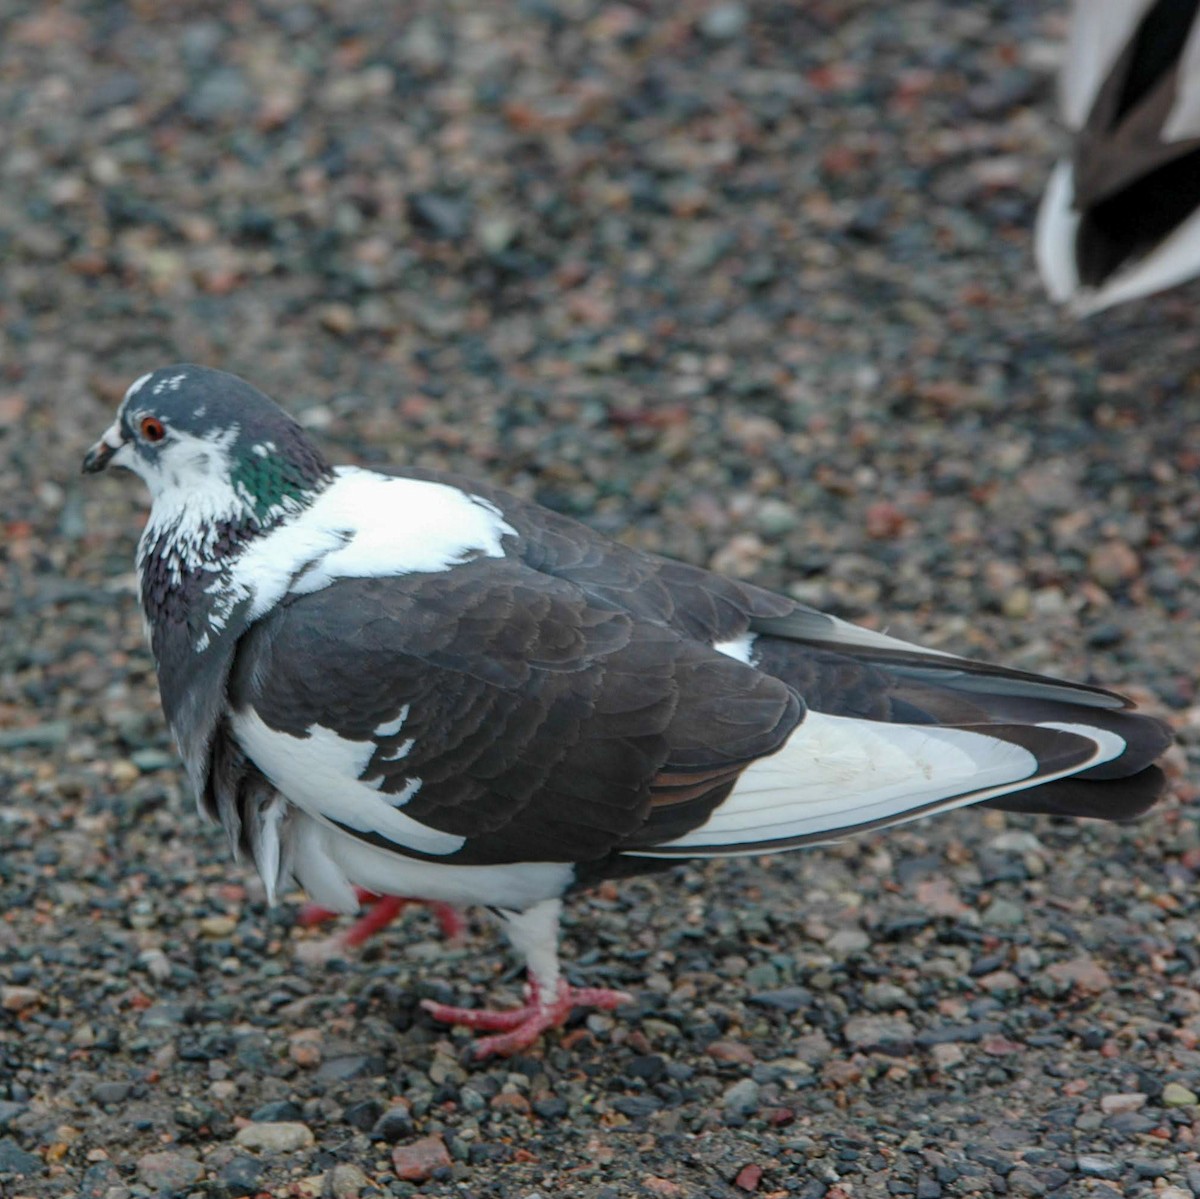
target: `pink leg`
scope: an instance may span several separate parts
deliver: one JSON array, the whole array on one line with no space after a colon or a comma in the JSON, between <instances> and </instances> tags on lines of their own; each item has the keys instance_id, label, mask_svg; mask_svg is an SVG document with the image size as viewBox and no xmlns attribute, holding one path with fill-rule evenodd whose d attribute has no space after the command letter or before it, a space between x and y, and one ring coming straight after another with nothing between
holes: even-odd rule
<instances>
[{"instance_id":1,"label":"pink leg","mask_svg":"<svg viewBox=\"0 0 1200 1199\"><path fill-rule=\"evenodd\" d=\"M427 902L411 898L379 894L356 887L356 894L360 903L368 909L340 939L345 947L356 947L392 922L409 904ZM437 919L443 935L452 940L460 936L465 928L465 921L457 909L439 901L428 901L428 905ZM327 921L336 914L316 904L307 904L301 910L297 921L306 927Z\"/></svg>"},{"instance_id":2,"label":"pink leg","mask_svg":"<svg viewBox=\"0 0 1200 1199\"><path fill-rule=\"evenodd\" d=\"M528 1048L546 1031L563 1026L575 1007L588 1007L610 1010L633 1001L626 992L602 988L577 988L560 979L554 996L544 996L534 977L527 986L527 1003L514 1010L468 1009L422 999L421 1005L435 1020L476 1029L497 1030L498 1035L481 1038L473 1045L473 1053L477 1060L494 1055L509 1056Z\"/></svg>"}]
</instances>

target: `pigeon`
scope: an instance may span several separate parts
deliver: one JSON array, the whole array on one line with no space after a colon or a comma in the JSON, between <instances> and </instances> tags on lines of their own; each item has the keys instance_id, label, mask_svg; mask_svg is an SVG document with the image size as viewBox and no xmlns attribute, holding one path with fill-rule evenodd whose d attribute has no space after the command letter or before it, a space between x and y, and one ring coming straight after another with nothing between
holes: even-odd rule
<instances>
[{"instance_id":1,"label":"pigeon","mask_svg":"<svg viewBox=\"0 0 1200 1199\"><path fill-rule=\"evenodd\" d=\"M166 715L203 814L222 824L235 853L252 861L271 899L295 882L321 907L354 912L363 893L491 909L528 970L527 1004L503 1011L426 1002L433 1017L496 1034L474 1041L479 1056L519 1052L582 1006L615 1007L630 1002L624 991L571 986L559 967L558 926L563 899L579 888L692 859L770 853L826 843L968 805L1124 821L1146 812L1165 788L1157 761L1172 739L1165 725L1111 691L969 660L857 626L769 590L626 546L560 514L460 475L413 467L385 471L330 464L294 419L243 379L184 363L145 374L128 389L114 422L83 459L85 472L125 466L147 483L153 504L137 549L140 596Z\"/></svg>"},{"instance_id":2,"label":"pigeon","mask_svg":"<svg viewBox=\"0 0 1200 1199\"><path fill-rule=\"evenodd\" d=\"M1046 186L1037 221L1035 249L1040 274L1050 297L1083 315L1175 286L1200 272L1200 20L1200 0L1074 0L1065 57L1060 76L1060 103L1065 124L1074 132L1073 156L1057 163Z\"/></svg>"}]
</instances>

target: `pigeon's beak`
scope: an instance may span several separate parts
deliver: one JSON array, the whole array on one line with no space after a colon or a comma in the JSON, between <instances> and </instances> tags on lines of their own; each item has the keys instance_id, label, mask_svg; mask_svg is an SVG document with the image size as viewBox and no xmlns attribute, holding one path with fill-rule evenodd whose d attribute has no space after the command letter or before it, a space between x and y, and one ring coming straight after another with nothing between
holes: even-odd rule
<instances>
[{"instance_id":1,"label":"pigeon's beak","mask_svg":"<svg viewBox=\"0 0 1200 1199\"><path fill-rule=\"evenodd\" d=\"M114 423L87 452L82 463L82 472L87 473L96 473L104 469L117 451L125 444L118 424Z\"/></svg>"}]
</instances>

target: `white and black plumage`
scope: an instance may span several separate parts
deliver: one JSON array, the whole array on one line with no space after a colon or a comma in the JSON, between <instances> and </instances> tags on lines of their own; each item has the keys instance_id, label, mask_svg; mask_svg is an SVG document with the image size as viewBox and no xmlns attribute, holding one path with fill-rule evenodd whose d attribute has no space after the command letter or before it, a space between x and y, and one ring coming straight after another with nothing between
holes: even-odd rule
<instances>
[{"instance_id":1,"label":"white and black plumage","mask_svg":"<svg viewBox=\"0 0 1200 1199\"><path fill-rule=\"evenodd\" d=\"M1141 814L1158 798L1164 779L1154 762L1171 740L1164 726L1109 692L932 652L841 621L771 592L617 544L576 522L482 484L427 470L378 471L330 466L297 425L269 399L234 375L182 364L146 375L129 389L114 423L85 458L85 471L121 464L145 478L154 503L138 548L141 594L165 710L205 814L221 822L235 847L253 860L271 895L294 878L321 904L343 912L357 907L356 889L495 909L529 967L534 1005L519 1016L472 1013L471 1024L516 1029L482 1043L486 1052L524 1046L577 1002L617 1003L620 993L571 991L558 973L557 924L561 898L577 886L686 858L785 851L971 804L1122 820Z\"/></svg>"},{"instance_id":2,"label":"white and black plumage","mask_svg":"<svg viewBox=\"0 0 1200 1199\"><path fill-rule=\"evenodd\" d=\"M1035 243L1039 270L1051 298L1085 314L1172 287L1200 273L1200 20L1200 0L1074 0L1066 54L1060 77L1062 117L1075 136L1072 157L1059 163L1050 178L1039 213Z\"/></svg>"}]
</instances>

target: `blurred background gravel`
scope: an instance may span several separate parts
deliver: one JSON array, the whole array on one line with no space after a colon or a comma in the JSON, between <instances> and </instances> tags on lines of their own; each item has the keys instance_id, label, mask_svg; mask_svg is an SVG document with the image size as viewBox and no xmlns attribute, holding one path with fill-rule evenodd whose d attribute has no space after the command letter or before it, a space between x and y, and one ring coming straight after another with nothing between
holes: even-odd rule
<instances>
[{"instance_id":1,"label":"blurred background gravel","mask_svg":"<svg viewBox=\"0 0 1200 1199\"><path fill-rule=\"evenodd\" d=\"M1200 413L1195 286L1078 324L1049 307L1033 274L1030 235L1038 194L1061 139L1051 116L1062 11L1046 2L696 0L209 4L7 0L0 9L0 1194L16 1196L581 1196L1035 1196L1200 1195L1200 837L1193 803L1200 729ZM361 953L322 963L318 933L294 927L297 895L275 909L194 813L161 717L133 593L132 554L145 506L135 479L80 480L77 465L134 376L181 358L240 372L295 411L339 460L444 465L504 484L633 544L762 581L848 617L938 646L1125 688L1178 728L1174 797L1141 825L1119 829L969 812L803 857L686 868L579 899L566 920L570 972L637 992L635 1011L587 1017L528 1057L477 1066L460 1061L467 1038L429 1023L416 999L519 991L511 960L487 926L450 948L420 912Z\"/></svg>"}]
</instances>

